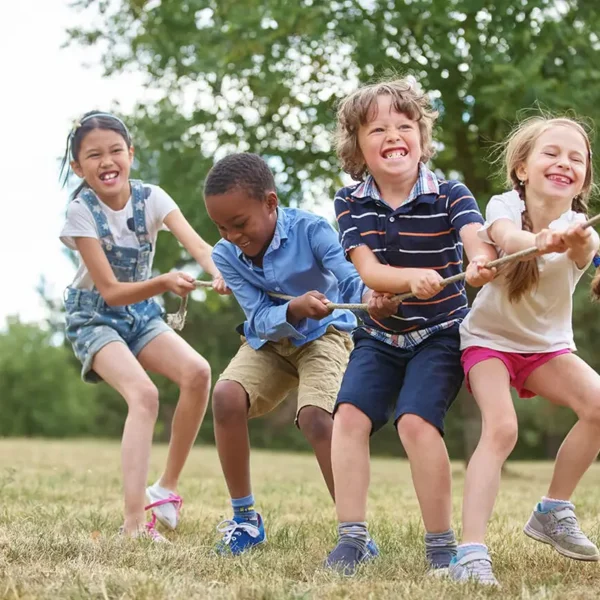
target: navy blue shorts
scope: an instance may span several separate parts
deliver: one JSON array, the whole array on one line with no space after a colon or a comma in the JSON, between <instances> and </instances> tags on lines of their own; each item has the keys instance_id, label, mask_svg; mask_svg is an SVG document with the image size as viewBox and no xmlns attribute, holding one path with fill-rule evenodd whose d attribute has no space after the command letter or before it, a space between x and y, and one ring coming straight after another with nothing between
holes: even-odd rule
<instances>
[{"instance_id":1,"label":"navy blue shorts","mask_svg":"<svg viewBox=\"0 0 600 600\"><path fill-rule=\"evenodd\" d=\"M354 334L355 347L351 354L337 399L334 414L340 404L349 403L360 409L372 422L372 433L382 428L394 413L394 424L405 414L415 414L432 424L443 434L443 424L446 413L458 393L464 378L461 362L460 339L458 326L453 326L427 338L415 348L408 350L392 346L373 338L361 329L356 330Z\"/></svg>"}]
</instances>

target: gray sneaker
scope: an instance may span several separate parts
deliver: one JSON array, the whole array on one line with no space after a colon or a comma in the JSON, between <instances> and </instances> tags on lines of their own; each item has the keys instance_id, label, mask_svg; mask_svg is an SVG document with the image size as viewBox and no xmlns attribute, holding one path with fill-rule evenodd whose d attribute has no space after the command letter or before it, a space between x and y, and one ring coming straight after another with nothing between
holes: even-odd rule
<instances>
[{"instance_id":1,"label":"gray sneaker","mask_svg":"<svg viewBox=\"0 0 600 600\"><path fill-rule=\"evenodd\" d=\"M448 574L451 579L457 582L472 582L490 586L495 586L499 587L499 583L493 573L491 559L488 553L484 551L468 552L461 559L453 558L448 569Z\"/></svg>"},{"instance_id":2,"label":"gray sneaker","mask_svg":"<svg viewBox=\"0 0 600 600\"><path fill-rule=\"evenodd\" d=\"M600 560L600 554L598 549L586 536L580 529L574 510L574 505L569 503L552 509L547 512L540 512L538 503L524 528L524 533L535 540L551 545L562 555L578 560L595 561Z\"/></svg>"}]
</instances>

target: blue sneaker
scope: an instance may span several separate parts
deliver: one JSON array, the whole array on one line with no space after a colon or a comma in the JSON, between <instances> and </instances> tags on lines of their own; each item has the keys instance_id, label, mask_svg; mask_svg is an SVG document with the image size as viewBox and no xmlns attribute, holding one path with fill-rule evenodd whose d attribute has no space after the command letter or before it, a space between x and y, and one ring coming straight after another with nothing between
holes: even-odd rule
<instances>
[{"instance_id":1,"label":"blue sneaker","mask_svg":"<svg viewBox=\"0 0 600 600\"><path fill-rule=\"evenodd\" d=\"M342 575L352 576L355 572L359 564L368 561L378 555L378 550L375 544L370 540L371 544L367 546L367 550L362 550L360 543L356 542L351 538L338 541L338 543L328 556L325 562L325 567L339 571ZM373 550L377 553L372 555Z\"/></svg>"},{"instance_id":2,"label":"blue sneaker","mask_svg":"<svg viewBox=\"0 0 600 600\"><path fill-rule=\"evenodd\" d=\"M234 555L238 555L247 550L253 547L264 543L267 539L261 515L257 513L258 522L256 525L250 521L235 517L230 520L223 520L217 527L217 531L223 534L222 540L217 544L216 551L220 554L225 554L229 552Z\"/></svg>"}]
</instances>

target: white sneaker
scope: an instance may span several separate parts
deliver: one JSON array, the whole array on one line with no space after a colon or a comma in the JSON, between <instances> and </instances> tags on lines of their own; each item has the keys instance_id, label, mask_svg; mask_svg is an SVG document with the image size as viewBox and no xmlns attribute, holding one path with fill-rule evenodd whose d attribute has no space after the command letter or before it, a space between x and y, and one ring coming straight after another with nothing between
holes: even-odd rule
<instances>
[{"instance_id":1,"label":"white sneaker","mask_svg":"<svg viewBox=\"0 0 600 600\"><path fill-rule=\"evenodd\" d=\"M183 505L183 499L172 491L161 487L157 481L154 485L150 486L146 489L146 496L149 502L144 510L151 510L161 524L169 529L174 530L177 526L182 505Z\"/></svg>"}]
</instances>

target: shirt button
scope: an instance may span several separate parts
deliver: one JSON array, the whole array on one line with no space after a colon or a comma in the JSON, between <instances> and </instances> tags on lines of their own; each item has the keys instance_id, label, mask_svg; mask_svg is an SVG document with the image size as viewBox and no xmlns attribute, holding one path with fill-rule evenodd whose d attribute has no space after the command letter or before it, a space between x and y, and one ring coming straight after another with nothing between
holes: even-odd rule
<instances>
[{"instance_id":1,"label":"shirt button","mask_svg":"<svg viewBox=\"0 0 600 600\"><path fill-rule=\"evenodd\" d=\"M275 287L276 291L281 291L281 288L278 286Z\"/></svg>"},{"instance_id":2,"label":"shirt button","mask_svg":"<svg viewBox=\"0 0 600 600\"><path fill-rule=\"evenodd\" d=\"M393 217L390 217L389 221L393 223L395 221L395 217L391 216Z\"/></svg>"}]
</instances>

